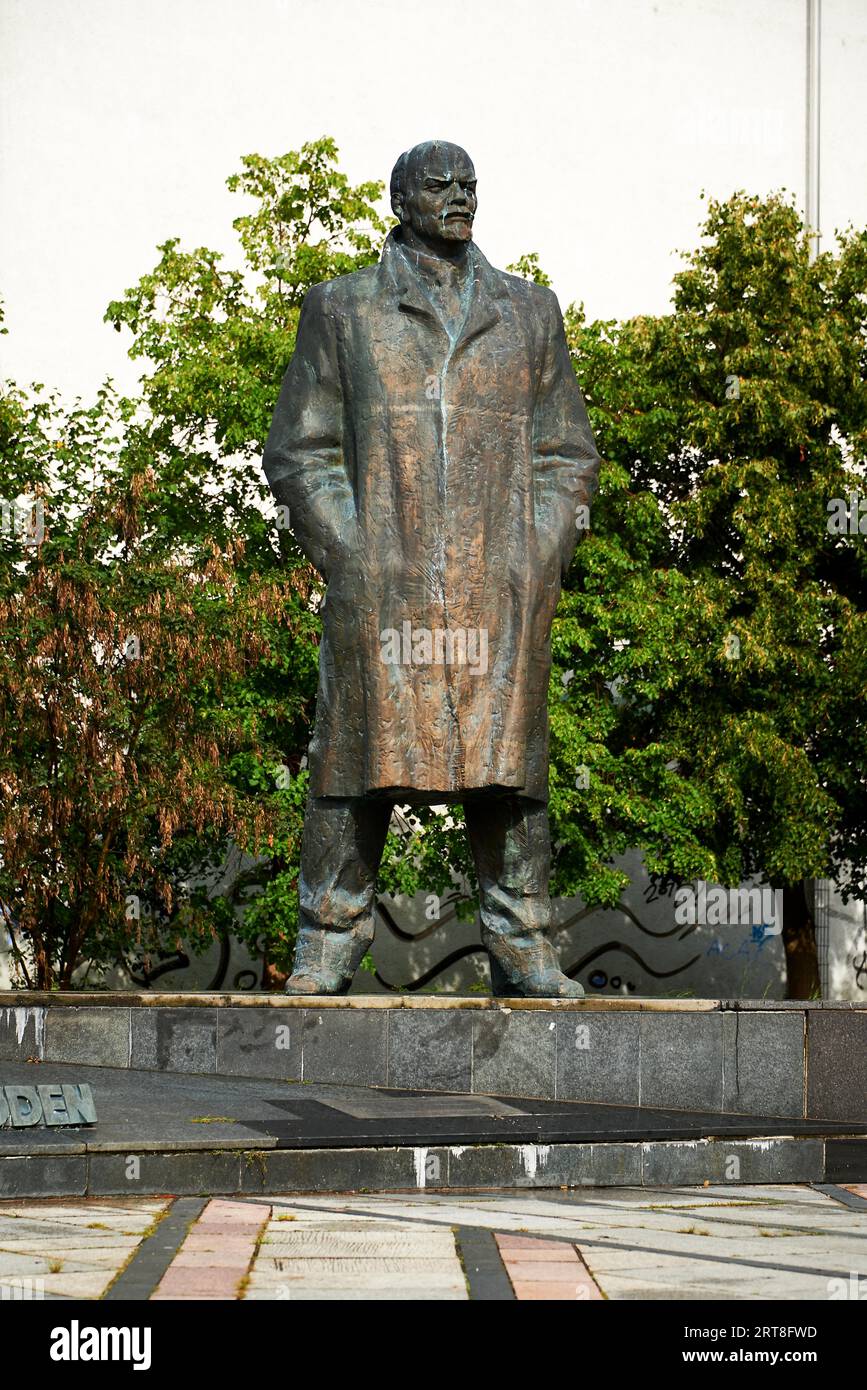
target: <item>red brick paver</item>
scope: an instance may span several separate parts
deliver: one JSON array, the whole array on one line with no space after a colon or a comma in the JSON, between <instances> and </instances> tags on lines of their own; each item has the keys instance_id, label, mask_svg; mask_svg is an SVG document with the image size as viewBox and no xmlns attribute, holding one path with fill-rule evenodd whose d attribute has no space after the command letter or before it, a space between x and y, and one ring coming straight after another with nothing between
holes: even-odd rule
<instances>
[{"instance_id":1,"label":"red brick paver","mask_svg":"<svg viewBox=\"0 0 867 1390\"><path fill-rule=\"evenodd\" d=\"M272 1214L270 1206L212 1199L190 1230L152 1297L156 1300L192 1299L209 1300L233 1300L239 1297L241 1284L248 1273L260 1233Z\"/></svg>"},{"instance_id":2,"label":"red brick paver","mask_svg":"<svg viewBox=\"0 0 867 1390\"><path fill-rule=\"evenodd\" d=\"M518 1300L589 1301L603 1300L601 1292L572 1244L509 1234L495 1234L498 1248Z\"/></svg>"}]
</instances>

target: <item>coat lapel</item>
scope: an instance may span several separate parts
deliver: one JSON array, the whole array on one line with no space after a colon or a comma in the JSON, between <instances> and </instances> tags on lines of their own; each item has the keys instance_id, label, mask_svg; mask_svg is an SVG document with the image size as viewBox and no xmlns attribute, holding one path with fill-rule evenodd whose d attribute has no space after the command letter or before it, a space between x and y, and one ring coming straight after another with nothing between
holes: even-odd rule
<instances>
[{"instance_id":1,"label":"coat lapel","mask_svg":"<svg viewBox=\"0 0 867 1390\"><path fill-rule=\"evenodd\" d=\"M473 271L470 306L453 350L452 356L476 337L492 328L502 317L497 303L507 295L502 279L493 269L473 242L470 249ZM427 294L400 249L393 229L389 234L384 245L380 266L390 292L396 297L399 308L427 319L445 332L445 328L435 311Z\"/></svg>"},{"instance_id":2,"label":"coat lapel","mask_svg":"<svg viewBox=\"0 0 867 1390\"><path fill-rule=\"evenodd\" d=\"M498 302L505 296L506 292L499 277L474 243L470 249L473 267L473 280L470 307L454 348L455 354L472 340L494 327L500 320L501 314Z\"/></svg>"},{"instance_id":3,"label":"coat lapel","mask_svg":"<svg viewBox=\"0 0 867 1390\"><path fill-rule=\"evenodd\" d=\"M395 229L391 230L386 240L381 257L380 268L388 293L397 299L398 308L429 319L432 323L439 324L439 320L434 312L431 302L409 264L399 248L395 235Z\"/></svg>"}]
</instances>

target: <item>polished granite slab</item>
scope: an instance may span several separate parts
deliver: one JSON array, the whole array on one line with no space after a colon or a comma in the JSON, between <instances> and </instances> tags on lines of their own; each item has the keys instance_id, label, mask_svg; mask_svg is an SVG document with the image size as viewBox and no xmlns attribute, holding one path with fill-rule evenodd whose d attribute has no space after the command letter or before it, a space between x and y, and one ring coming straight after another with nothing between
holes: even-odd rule
<instances>
[{"instance_id":1,"label":"polished granite slab","mask_svg":"<svg viewBox=\"0 0 867 1390\"><path fill-rule=\"evenodd\" d=\"M92 1089L99 1120L91 1127L0 1129L0 1154L216 1149L376 1148L427 1145L556 1144L592 1144L698 1140L716 1137L750 1139L780 1136L867 1137L865 1121L824 1121L585 1102L343 1086L312 1083L90 1067L73 1064L0 1062L0 1083L37 1085L86 1081Z\"/></svg>"}]
</instances>

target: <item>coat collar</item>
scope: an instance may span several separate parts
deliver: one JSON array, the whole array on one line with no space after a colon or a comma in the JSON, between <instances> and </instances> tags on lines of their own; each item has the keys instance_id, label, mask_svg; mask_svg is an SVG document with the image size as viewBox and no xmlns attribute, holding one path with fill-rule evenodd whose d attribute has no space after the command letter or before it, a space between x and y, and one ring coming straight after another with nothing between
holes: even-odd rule
<instances>
[{"instance_id":1,"label":"coat collar","mask_svg":"<svg viewBox=\"0 0 867 1390\"><path fill-rule=\"evenodd\" d=\"M508 296L502 277L496 272L475 244L471 242L468 253L471 261L473 276L470 307L453 351L492 327L502 318L498 303ZM380 270L400 308L423 317L438 325L440 321L422 284L419 276L401 250L396 227L386 237L380 264Z\"/></svg>"}]
</instances>

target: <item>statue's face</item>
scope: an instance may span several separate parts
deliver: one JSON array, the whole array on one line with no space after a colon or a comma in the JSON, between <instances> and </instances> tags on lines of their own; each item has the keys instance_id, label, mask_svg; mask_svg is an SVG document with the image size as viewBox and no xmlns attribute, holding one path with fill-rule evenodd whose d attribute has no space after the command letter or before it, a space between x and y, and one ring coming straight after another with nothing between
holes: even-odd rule
<instances>
[{"instance_id":1,"label":"statue's face","mask_svg":"<svg viewBox=\"0 0 867 1390\"><path fill-rule=\"evenodd\" d=\"M474 216L477 204L475 171L468 155L459 146L437 143L429 146L418 160L411 159L407 170L406 195L399 214L402 222L409 223L415 233L425 241L471 242Z\"/></svg>"}]
</instances>

